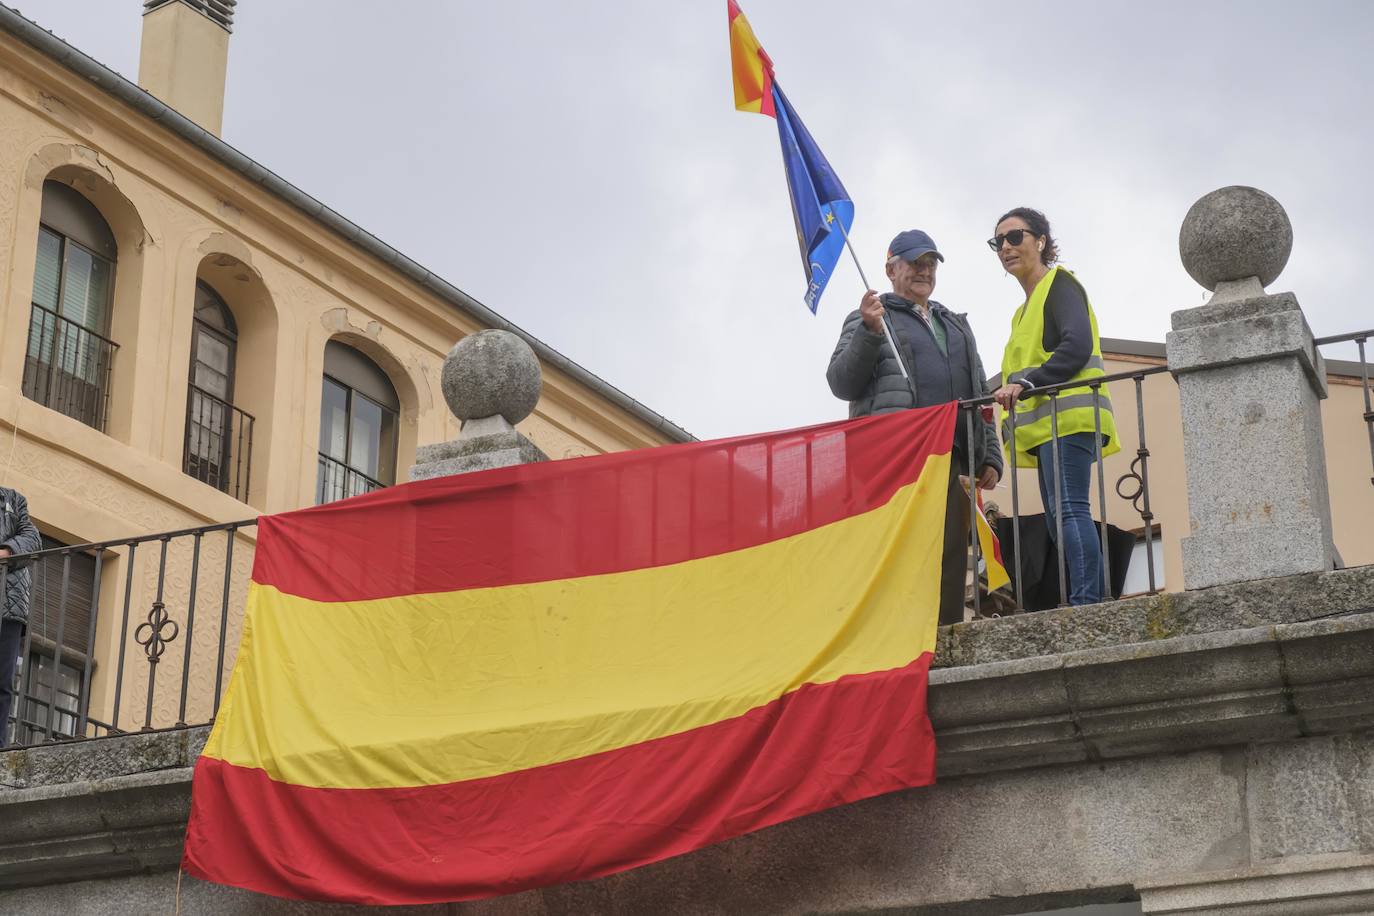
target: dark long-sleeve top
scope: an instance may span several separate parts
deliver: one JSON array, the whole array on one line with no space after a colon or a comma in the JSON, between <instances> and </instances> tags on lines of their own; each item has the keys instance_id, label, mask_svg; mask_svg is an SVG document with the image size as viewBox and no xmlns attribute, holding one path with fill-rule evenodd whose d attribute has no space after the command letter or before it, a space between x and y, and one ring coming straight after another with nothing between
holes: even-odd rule
<instances>
[{"instance_id":1,"label":"dark long-sleeve top","mask_svg":"<svg viewBox=\"0 0 1374 916\"><path fill-rule=\"evenodd\" d=\"M1046 299L1044 313L1043 349L1052 355L1041 366L1008 380L1028 382L1030 387L1039 387L1068 381L1086 365L1093 352L1093 337L1086 295L1078 281L1064 270L1056 273Z\"/></svg>"}]
</instances>

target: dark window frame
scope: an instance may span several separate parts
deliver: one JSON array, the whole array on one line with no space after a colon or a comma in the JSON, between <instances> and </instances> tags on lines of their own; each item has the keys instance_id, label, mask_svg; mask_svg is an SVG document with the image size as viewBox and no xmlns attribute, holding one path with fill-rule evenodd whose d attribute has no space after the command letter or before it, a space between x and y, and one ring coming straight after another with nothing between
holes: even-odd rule
<instances>
[{"instance_id":1,"label":"dark window frame","mask_svg":"<svg viewBox=\"0 0 1374 916\"><path fill-rule=\"evenodd\" d=\"M240 489L237 468L233 460L235 414L248 415L236 407L234 401L237 372L238 328L232 311L222 296L207 282L197 279L195 299L193 303L193 323L188 362L188 390L184 437L183 472L221 491L246 500L248 474L244 475L245 485ZM200 338L203 333L225 345L228 352L226 379L226 393L223 397L196 384ZM220 438L219 454L214 462L196 452L192 443L200 441L197 431ZM222 320L224 326L218 326L202 317L201 294L207 296ZM215 411L215 402L219 402L221 421L217 429L213 420L205 421L204 405L210 405L212 417ZM198 420L195 415L198 402L201 406ZM240 457L251 463L251 454ZM251 450L251 435L247 444ZM239 441L240 450L245 444Z\"/></svg>"},{"instance_id":2,"label":"dark window frame","mask_svg":"<svg viewBox=\"0 0 1374 916\"><path fill-rule=\"evenodd\" d=\"M20 744L32 743L46 729L50 705L62 702L53 698L54 694L71 699L69 705L58 705L58 713L53 719L53 736L77 738L76 730L83 707L87 703L98 662L89 642L92 604L98 604L99 596L94 594L96 555L83 551L71 553L66 607L60 606L64 560L60 554L48 555L34 562L31 573L31 601L23 651L17 673L18 687L12 711L15 725L10 740ZM50 609L67 619L62 622L61 665L57 666L57 626L47 614ZM71 545L43 533L40 550L53 550ZM64 672L77 683L75 693L62 689L61 679ZM40 671L49 673L49 681L44 683Z\"/></svg>"},{"instance_id":3,"label":"dark window frame","mask_svg":"<svg viewBox=\"0 0 1374 916\"><path fill-rule=\"evenodd\" d=\"M44 234L56 241L56 286L52 308L37 301L39 257L36 253L28 339L21 389L25 397L104 432L112 386L112 364L118 345L108 337L113 321L118 270L118 250L111 229L95 205L69 186L50 180L43 185L44 200L35 241L41 253ZM107 276L98 328L89 323L90 309L78 321L67 312L67 292L72 273L68 268L73 246L92 262L101 264ZM77 341L69 360L68 341Z\"/></svg>"}]
</instances>

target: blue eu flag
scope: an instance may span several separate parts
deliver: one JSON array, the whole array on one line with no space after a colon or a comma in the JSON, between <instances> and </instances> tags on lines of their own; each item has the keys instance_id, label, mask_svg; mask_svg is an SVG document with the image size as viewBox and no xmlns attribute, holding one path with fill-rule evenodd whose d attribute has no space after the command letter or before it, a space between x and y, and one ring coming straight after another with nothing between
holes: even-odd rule
<instances>
[{"instance_id":1,"label":"blue eu flag","mask_svg":"<svg viewBox=\"0 0 1374 916\"><path fill-rule=\"evenodd\" d=\"M779 133L799 245L808 280L805 301L812 314L816 313L820 297L842 253L845 233L852 227L853 205L846 190L780 88L774 83L772 90ZM837 231L836 220L842 224L844 233Z\"/></svg>"}]
</instances>

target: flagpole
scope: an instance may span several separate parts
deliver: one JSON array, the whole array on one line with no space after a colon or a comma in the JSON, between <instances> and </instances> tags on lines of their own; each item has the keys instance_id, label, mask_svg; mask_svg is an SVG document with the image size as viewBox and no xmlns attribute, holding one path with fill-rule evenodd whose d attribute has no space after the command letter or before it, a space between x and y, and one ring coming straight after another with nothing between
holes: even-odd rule
<instances>
[{"instance_id":1,"label":"flagpole","mask_svg":"<svg viewBox=\"0 0 1374 916\"><path fill-rule=\"evenodd\" d=\"M915 385L905 364L905 360L896 343L895 337L889 323L889 317L887 308L884 304L881 321L884 335L889 346L896 357L899 368L903 377L911 391L913 399L913 406L917 406L917 393ZM844 224L842 218L835 214L835 221L839 226L847 249L851 255L866 290L875 288L868 282Z\"/></svg>"}]
</instances>

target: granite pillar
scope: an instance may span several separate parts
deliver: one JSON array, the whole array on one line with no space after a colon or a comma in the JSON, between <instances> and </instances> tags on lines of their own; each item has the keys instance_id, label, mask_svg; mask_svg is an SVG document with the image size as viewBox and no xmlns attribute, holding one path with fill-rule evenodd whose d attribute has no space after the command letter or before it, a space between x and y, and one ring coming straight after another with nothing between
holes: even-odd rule
<instances>
[{"instance_id":1,"label":"granite pillar","mask_svg":"<svg viewBox=\"0 0 1374 916\"><path fill-rule=\"evenodd\" d=\"M1324 365L1296 297L1291 293L1266 294L1263 288L1277 278L1291 250L1292 230L1279 202L1254 188L1227 187L1201 198L1187 214L1180 239L1180 251L1190 275L1214 294L1204 306L1175 312L1166 340L1168 364L1179 386L1191 534L1182 543L1185 587L1194 589L1241 581L1332 569L1335 560L1319 401L1327 396Z\"/></svg>"}]
</instances>

